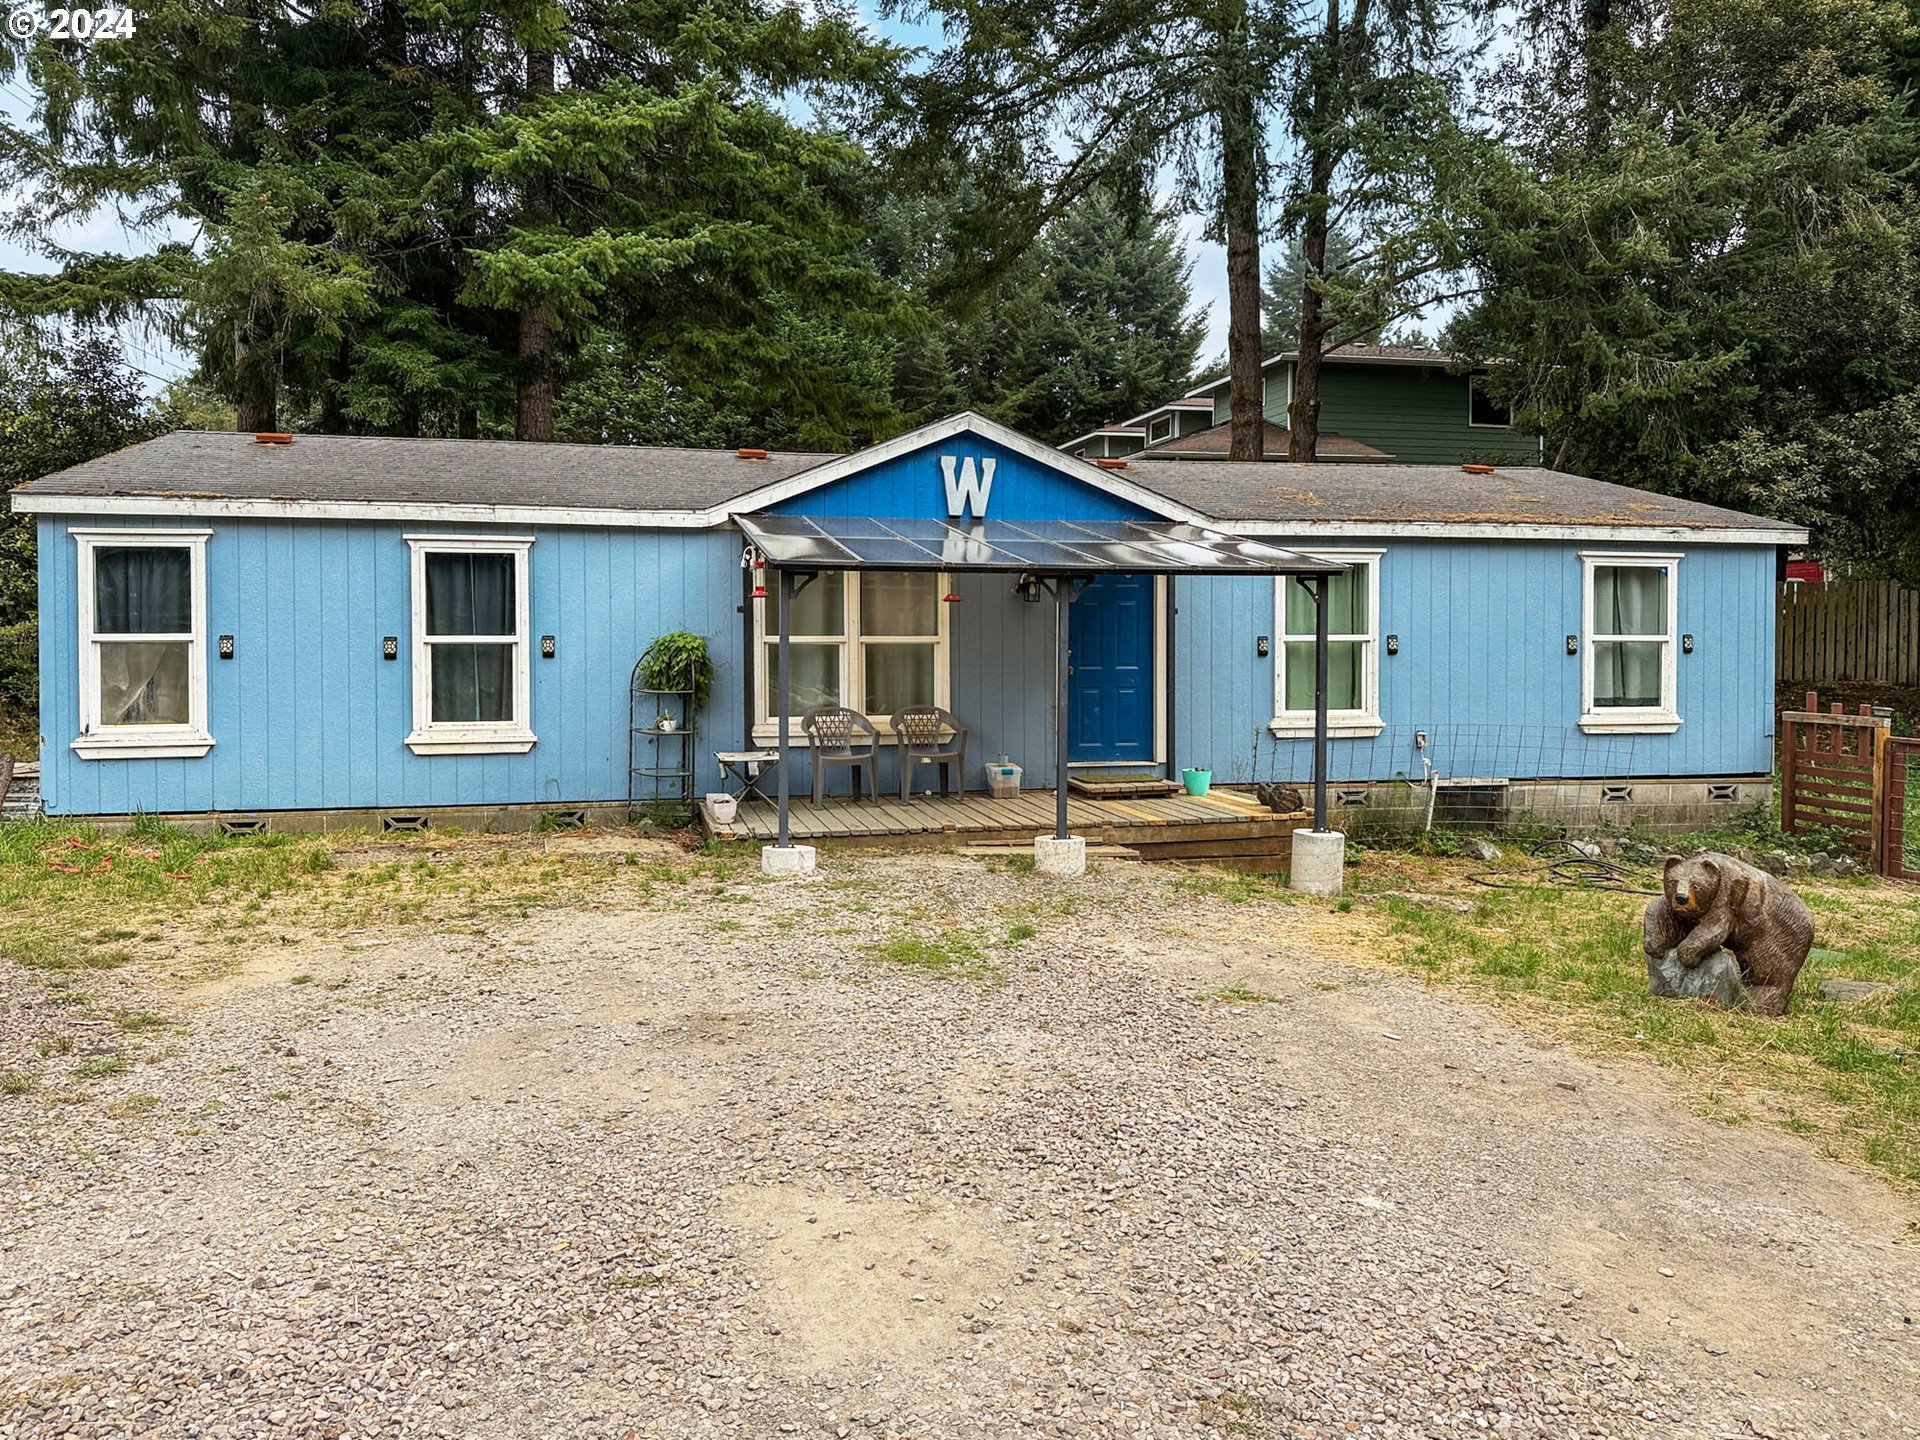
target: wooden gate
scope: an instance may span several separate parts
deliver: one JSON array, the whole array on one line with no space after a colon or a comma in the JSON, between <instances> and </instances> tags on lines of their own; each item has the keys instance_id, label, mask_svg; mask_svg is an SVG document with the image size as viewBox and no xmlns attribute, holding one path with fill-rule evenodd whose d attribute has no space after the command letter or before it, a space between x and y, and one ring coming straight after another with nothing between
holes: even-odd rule
<instances>
[{"instance_id":1,"label":"wooden gate","mask_svg":"<svg viewBox=\"0 0 1920 1440\"><path fill-rule=\"evenodd\" d=\"M1870 706L1861 706L1859 714L1846 714L1837 702L1824 714L1818 708L1818 693L1808 692L1805 711L1783 713L1780 718L1781 756L1781 828L1785 833L1832 832L1868 857L1876 870L1882 859L1884 749L1890 737L1891 720L1874 715Z\"/></svg>"},{"instance_id":2,"label":"wooden gate","mask_svg":"<svg viewBox=\"0 0 1920 1440\"><path fill-rule=\"evenodd\" d=\"M1890 737L1884 744L1884 776L1882 790L1882 846L1877 869L1885 877L1920 881L1920 737Z\"/></svg>"}]
</instances>

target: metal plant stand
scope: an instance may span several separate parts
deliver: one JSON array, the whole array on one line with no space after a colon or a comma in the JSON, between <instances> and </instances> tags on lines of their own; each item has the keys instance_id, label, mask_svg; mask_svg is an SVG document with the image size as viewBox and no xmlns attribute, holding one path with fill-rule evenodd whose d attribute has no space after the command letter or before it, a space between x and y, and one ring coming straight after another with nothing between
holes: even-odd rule
<instances>
[{"instance_id":1,"label":"metal plant stand","mask_svg":"<svg viewBox=\"0 0 1920 1440\"><path fill-rule=\"evenodd\" d=\"M630 680L629 811L673 809L691 813L694 801L696 725L692 691L654 690L643 685L638 663Z\"/></svg>"}]
</instances>

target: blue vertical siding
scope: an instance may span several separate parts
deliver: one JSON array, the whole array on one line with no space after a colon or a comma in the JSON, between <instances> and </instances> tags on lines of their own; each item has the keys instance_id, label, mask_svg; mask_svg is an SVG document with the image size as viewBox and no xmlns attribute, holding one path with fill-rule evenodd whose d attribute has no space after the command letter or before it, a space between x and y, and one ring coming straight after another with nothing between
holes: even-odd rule
<instances>
[{"instance_id":1,"label":"blue vertical siding","mask_svg":"<svg viewBox=\"0 0 1920 1440\"><path fill-rule=\"evenodd\" d=\"M530 562L531 721L539 741L527 755L416 756L403 743L412 726L408 533L463 533L469 527L215 520L207 555L209 637L234 634L236 657L208 660L208 713L215 748L200 760L80 760L68 747L78 732L76 546L59 517L40 521L43 794L55 814L428 806L619 800L626 796L629 673L640 651L656 634L682 627L708 636L718 671L713 695L702 718L700 785L714 782L710 750L738 745L744 701L740 629L740 539L732 532L607 531L534 528ZM387 663L379 653L383 635L400 637L401 659ZM119 528L173 528L163 521L87 521ZM538 637L556 636L556 658L538 658Z\"/></svg>"},{"instance_id":2,"label":"blue vertical siding","mask_svg":"<svg viewBox=\"0 0 1920 1440\"><path fill-rule=\"evenodd\" d=\"M708 637L718 674L699 734L699 789L716 783L710 751L743 745L748 657L742 645L740 542L736 533L532 528L530 582L533 751L521 756L414 756L403 743L412 725L408 532L459 533L459 527L247 520L182 523L212 530L207 559L209 636L236 635L236 659L207 661L213 751L198 760L79 760L68 747L78 730L76 548L62 518L40 519L43 794L56 815L616 801L626 796L629 669L650 638L681 627ZM1580 660L1565 654L1564 635L1580 630L1581 562L1579 543L1342 541L1339 548L1383 548L1379 632L1400 636L1400 654L1380 659L1383 733L1375 739L1333 741L1335 779L1419 778L1413 732L1427 730L1442 774L1535 777L1759 774L1771 768L1773 555L1766 547L1705 546L1687 550L1679 569L1679 629L1696 635L1695 653L1677 657L1681 727L1673 736L1584 736L1578 729ZM1178 582L1170 699L1176 765L1211 765L1221 782L1306 778L1310 745L1271 736L1274 659L1256 656L1256 636L1275 634L1272 580L1182 577ZM1028 785L1053 784L1053 605L1021 601L1007 575L957 575L951 625L952 706L972 730L966 783L978 787L981 762L1003 752L1025 767ZM1028 499L1017 467L996 476L994 515L1060 514L1068 505ZM828 493L808 508L904 514L905 498ZM944 501L934 472L896 477ZM87 520L86 525L173 528L168 522ZM401 659L380 659L382 636L400 637ZM556 659L537 657L540 635L556 636ZM1071 483L1049 472L1034 478L1042 488ZM793 771L797 791L810 783L803 759ZM1098 491L1089 510L1120 505ZM881 783L898 786L890 753Z\"/></svg>"},{"instance_id":3,"label":"blue vertical siding","mask_svg":"<svg viewBox=\"0 0 1920 1440\"><path fill-rule=\"evenodd\" d=\"M1342 540L1326 549L1384 549L1378 635L1398 634L1400 654L1380 657L1381 716L1387 727L1377 738L1331 741L1331 772L1335 779L1382 780L1423 774L1413 733L1427 731L1432 761L1443 775L1519 778L1764 774L1770 770L1773 703L1774 558L1770 547L1639 547L1683 552L1678 572L1678 627L1696 637L1695 653L1676 656L1680 729L1671 735L1588 736L1579 730L1581 660L1566 653L1565 636L1581 631L1582 550L1636 548L1564 542ZM1273 737L1274 660L1256 658L1256 637L1274 635L1273 583L1262 579L1181 579L1174 641L1179 670L1172 695L1177 763L1212 766L1221 781L1300 780L1311 774L1310 743ZM1310 549L1315 542L1278 534L1274 543Z\"/></svg>"},{"instance_id":4,"label":"blue vertical siding","mask_svg":"<svg viewBox=\"0 0 1920 1440\"><path fill-rule=\"evenodd\" d=\"M908 453L768 508L771 513L889 518L946 518L948 513L940 456L994 458L996 467L986 518L1002 520L1110 520L1155 518L1138 506L993 442L968 433Z\"/></svg>"}]
</instances>

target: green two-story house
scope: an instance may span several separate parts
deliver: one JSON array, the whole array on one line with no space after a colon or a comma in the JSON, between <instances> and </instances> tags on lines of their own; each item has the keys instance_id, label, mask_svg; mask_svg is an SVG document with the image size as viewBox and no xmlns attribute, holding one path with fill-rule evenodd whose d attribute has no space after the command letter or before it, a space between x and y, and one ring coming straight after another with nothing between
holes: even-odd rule
<instances>
[{"instance_id":1,"label":"green two-story house","mask_svg":"<svg viewBox=\"0 0 1920 1440\"><path fill-rule=\"evenodd\" d=\"M1447 352L1419 347L1356 344L1342 347L1322 357L1319 460L1358 462L1536 464L1541 454L1539 437L1514 430L1511 413L1482 390L1483 373L1465 369ZM1155 458L1222 458L1228 451L1229 379L1223 375L1141 415L1091 431L1060 446L1088 460L1149 453ZM1284 459L1297 355L1286 351L1264 360L1265 454Z\"/></svg>"}]
</instances>

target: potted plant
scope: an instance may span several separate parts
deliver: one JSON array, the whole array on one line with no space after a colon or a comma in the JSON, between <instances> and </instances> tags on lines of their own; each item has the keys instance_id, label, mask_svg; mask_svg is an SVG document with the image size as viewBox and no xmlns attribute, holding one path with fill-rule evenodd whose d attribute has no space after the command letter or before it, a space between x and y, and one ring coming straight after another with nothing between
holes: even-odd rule
<instances>
[{"instance_id":1,"label":"potted plant","mask_svg":"<svg viewBox=\"0 0 1920 1440\"><path fill-rule=\"evenodd\" d=\"M1211 767L1189 767L1182 770L1182 780L1187 795L1197 797L1206 795L1210 788L1212 773Z\"/></svg>"},{"instance_id":2,"label":"potted plant","mask_svg":"<svg viewBox=\"0 0 1920 1440\"><path fill-rule=\"evenodd\" d=\"M682 630L661 635L651 642L640 657L639 672L644 687L649 690L684 693L689 696L686 712L690 714L702 708L710 693L714 672L708 646L704 637ZM679 720L663 707L656 721L657 729L670 733L679 727Z\"/></svg>"}]
</instances>

